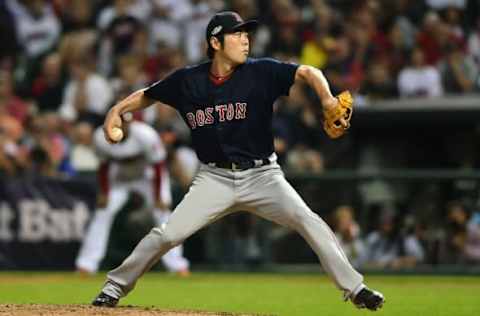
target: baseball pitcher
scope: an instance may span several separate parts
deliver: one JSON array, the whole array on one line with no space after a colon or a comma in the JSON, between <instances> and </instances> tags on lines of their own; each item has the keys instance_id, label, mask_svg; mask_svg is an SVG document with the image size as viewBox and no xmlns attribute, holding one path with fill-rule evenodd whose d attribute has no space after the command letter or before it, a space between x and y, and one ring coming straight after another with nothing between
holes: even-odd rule
<instances>
[{"instance_id":1,"label":"baseball pitcher","mask_svg":"<svg viewBox=\"0 0 480 316\"><path fill-rule=\"evenodd\" d=\"M208 24L206 32L209 61L198 65L179 69L160 81L145 89L137 91L110 109L104 124L105 137L111 142L117 141L114 131L123 125L122 114L144 108L156 101L172 106L179 112L191 130L193 146L201 162L201 166L187 194L171 215L167 223L153 229L137 246L126 260L117 268L109 272L104 287L92 304L96 306L115 306L120 298L133 289L137 280L169 250L203 227L232 212L244 210L297 231L316 253L324 269L343 293L345 300L349 299L358 307L376 310L384 304L383 295L366 287L363 282L363 277L351 266L328 225L310 209L286 180L274 153L272 127L273 103L279 96L288 95L290 87L297 82L306 83L315 91L321 100L324 117L324 129L331 138L341 137L349 127L353 101L349 93L345 92L336 97L332 96L327 80L321 71L309 66L286 63L267 58L255 59L249 58L249 32L256 27L257 21L244 21L236 12L222 12L215 15Z\"/></svg>"}]
</instances>

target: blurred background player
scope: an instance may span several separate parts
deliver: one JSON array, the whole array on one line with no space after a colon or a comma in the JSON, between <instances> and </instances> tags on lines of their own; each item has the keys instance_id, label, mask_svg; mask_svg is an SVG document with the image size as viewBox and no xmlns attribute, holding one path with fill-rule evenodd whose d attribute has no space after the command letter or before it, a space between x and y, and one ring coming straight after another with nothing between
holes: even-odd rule
<instances>
[{"instance_id":1,"label":"blurred background player","mask_svg":"<svg viewBox=\"0 0 480 316\"><path fill-rule=\"evenodd\" d=\"M159 226L167 221L170 214L171 195L169 174L166 165L166 150L159 136L155 130L142 121L127 122L123 129L124 137L120 143L110 145L104 138L102 129L98 128L95 133L94 140L96 151L102 161L98 170L99 192L97 200L97 209L88 228L76 261L77 270L83 273L95 273L99 268L100 264L106 253L109 236L116 214L123 208L132 192L141 193L147 207L154 210L153 215L156 225ZM189 272L189 261L183 257L182 244L163 255L162 261L168 271L175 272L182 276L187 276Z\"/></svg>"}]
</instances>

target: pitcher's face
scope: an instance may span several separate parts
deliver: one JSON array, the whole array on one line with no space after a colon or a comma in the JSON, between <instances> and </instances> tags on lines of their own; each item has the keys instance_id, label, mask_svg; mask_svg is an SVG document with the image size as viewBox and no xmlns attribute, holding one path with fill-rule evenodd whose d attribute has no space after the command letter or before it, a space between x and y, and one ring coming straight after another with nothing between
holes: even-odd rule
<instances>
[{"instance_id":1,"label":"pitcher's face","mask_svg":"<svg viewBox=\"0 0 480 316\"><path fill-rule=\"evenodd\" d=\"M223 53L225 57L231 61L236 64L243 64L247 59L249 52L249 36L248 32L244 31L238 31L234 33L224 34L224 42Z\"/></svg>"}]
</instances>

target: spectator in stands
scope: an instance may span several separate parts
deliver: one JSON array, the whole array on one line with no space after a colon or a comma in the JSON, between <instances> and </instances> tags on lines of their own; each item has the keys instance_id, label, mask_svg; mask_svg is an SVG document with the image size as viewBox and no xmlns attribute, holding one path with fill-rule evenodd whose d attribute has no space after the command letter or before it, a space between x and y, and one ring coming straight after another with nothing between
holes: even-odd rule
<instances>
[{"instance_id":1,"label":"spectator in stands","mask_svg":"<svg viewBox=\"0 0 480 316\"><path fill-rule=\"evenodd\" d=\"M467 262L479 264L480 262L480 212L475 212L471 217L467 224L466 233L465 250L465 254Z\"/></svg>"},{"instance_id":2,"label":"spectator in stands","mask_svg":"<svg viewBox=\"0 0 480 316\"><path fill-rule=\"evenodd\" d=\"M404 216L402 223L401 234L403 241L403 245L400 249L401 258L394 263L394 268L408 267L409 268L414 267L419 264L425 263L427 256L427 248L428 244L427 235L427 225L423 222L418 221L414 216L408 214Z\"/></svg>"},{"instance_id":3,"label":"spectator in stands","mask_svg":"<svg viewBox=\"0 0 480 316\"><path fill-rule=\"evenodd\" d=\"M357 33L363 35L358 35L358 39L363 41L362 43L363 47L358 47L357 49L358 53L355 58L355 53L353 49L351 40L346 35L341 35L336 38L331 55L329 55L329 59L324 71L330 82L332 93L336 94L344 90L355 90L359 88L362 81L363 75L362 65L357 58L361 58L361 52L367 44L368 39L365 32L358 29Z\"/></svg>"},{"instance_id":4,"label":"spectator in stands","mask_svg":"<svg viewBox=\"0 0 480 316\"><path fill-rule=\"evenodd\" d=\"M365 241L367 250L366 266L373 268L389 268L394 269L411 268L423 261L425 256L423 248L414 234L410 234L406 236L401 233L402 228L402 224L398 222L399 217L388 211L384 211L381 215L378 229L372 232L367 236Z\"/></svg>"},{"instance_id":5,"label":"spectator in stands","mask_svg":"<svg viewBox=\"0 0 480 316\"><path fill-rule=\"evenodd\" d=\"M418 97L422 96L427 97L437 97L443 95L443 89L440 74L437 69L432 66L425 64L423 51L417 47L411 52L410 61L410 65L404 68L400 73L398 79L398 89L401 97Z\"/></svg>"},{"instance_id":6,"label":"spectator in stands","mask_svg":"<svg viewBox=\"0 0 480 316\"><path fill-rule=\"evenodd\" d=\"M67 176L73 175L73 171L69 162L69 157L70 149L69 142L63 128L61 120L59 116L56 112L47 112L43 114L33 117L28 127L29 129L29 137L25 141L26 145L32 153L35 149L40 149L48 155L48 159L46 160L42 158L42 169L47 174ZM45 170L50 170L52 167L55 171L55 173L47 172ZM40 158L43 156L37 152Z\"/></svg>"},{"instance_id":7,"label":"spectator in stands","mask_svg":"<svg viewBox=\"0 0 480 316\"><path fill-rule=\"evenodd\" d=\"M253 0L232 0L231 3L231 8L233 11L238 13L243 19L248 20L258 18L258 8L257 1Z\"/></svg>"},{"instance_id":8,"label":"spectator in stands","mask_svg":"<svg viewBox=\"0 0 480 316\"><path fill-rule=\"evenodd\" d=\"M164 12L160 15L164 15L176 23L181 23L186 20L191 16L193 8L190 0L153 0L152 2L153 10L159 9ZM152 13L155 14L155 12Z\"/></svg>"},{"instance_id":9,"label":"spectator in stands","mask_svg":"<svg viewBox=\"0 0 480 316\"><path fill-rule=\"evenodd\" d=\"M366 266L373 268L384 268L388 267L390 263L397 258L397 253L395 236L394 215L387 211L381 215L377 229L368 234L365 240L366 250Z\"/></svg>"},{"instance_id":10,"label":"spectator in stands","mask_svg":"<svg viewBox=\"0 0 480 316\"><path fill-rule=\"evenodd\" d=\"M20 141L23 136L24 131L21 125L17 120L5 113L2 113L0 108L0 175L5 174L8 176L14 176L21 172L26 167L28 160L28 156L24 146L20 145Z\"/></svg>"},{"instance_id":11,"label":"spectator in stands","mask_svg":"<svg viewBox=\"0 0 480 316\"><path fill-rule=\"evenodd\" d=\"M150 47L155 48L161 43L169 47L180 47L183 35L182 32L181 21L178 19L184 19L189 13L191 9L186 0L178 1L178 5L173 3L171 0L158 0L153 2L153 12L152 19L149 24L149 29L151 42Z\"/></svg>"},{"instance_id":12,"label":"spectator in stands","mask_svg":"<svg viewBox=\"0 0 480 316\"><path fill-rule=\"evenodd\" d=\"M59 177L60 175L46 150L43 147L39 146L33 148L30 153L30 161L31 165L30 167L30 171L33 176L41 176L53 178Z\"/></svg>"},{"instance_id":13,"label":"spectator in stands","mask_svg":"<svg viewBox=\"0 0 480 316\"><path fill-rule=\"evenodd\" d=\"M479 70L471 57L464 53L463 49L453 42L445 48L446 53L444 58L440 63L438 67L442 77L443 86L446 93L455 93L459 94L471 92L480 88L477 84L477 79L479 75Z\"/></svg>"},{"instance_id":14,"label":"spectator in stands","mask_svg":"<svg viewBox=\"0 0 480 316\"><path fill-rule=\"evenodd\" d=\"M277 32L271 32L271 39L267 51L271 53L268 54L284 60L296 59L299 54L300 54L302 46L302 40L298 35L301 30L301 17L300 10L294 2L290 0L276 0L271 2L272 22L271 20L272 28Z\"/></svg>"},{"instance_id":15,"label":"spectator in stands","mask_svg":"<svg viewBox=\"0 0 480 316\"><path fill-rule=\"evenodd\" d=\"M472 32L470 34L468 38L468 52L475 62L478 68L480 68L480 17L477 19L475 27L472 28Z\"/></svg>"},{"instance_id":16,"label":"spectator in stands","mask_svg":"<svg viewBox=\"0 0 480 316\"><path fill-rule=\"evenodd\" d=\"M443 263L450 263L456 264L465 262L465 247L467 236L467 231L468 213L464 206L459 201L452 201L447 204L446 233L444 244L444 252L441 259Z\"/></svg>"},{"instance_id":17,"label":"spectator in stands","mask_svg":"<svg viewBox=\"0 0 480 316\"><path fill-rule=\"evenodd\" d=\"M11 13L7 8L6 1L0 1L0 43L3 43L0 47L0 69L13 69L15 60L18 54L18 45L16 36L15 31L15 24L14 19Z\"/></svg>"},{"instance_id":18,"label":"spectator in stands","mask_svg":"<svg viewBox=\"0 0 480 316\"><path fill-rule=\"evenodd\" d=\"M93 173L98 169L99 161L94 149L93 142L93 129L92 125L86 122L80 122L75 125L73 129L72 142L72 147L70 157L71 164L73 169L78 173Z\"/></svg>"},{"instance_id":19,"label":"spectator in stands","mask_svg":"<svg viewBox=\"0 0 480 316\"><path fill-rule=\"evenodd\" d=\"M101 33L95 28L95 24L94 17L96 13L94 10L96 6L93 1L73 0L65 3L62 7L62 19L64 31L57 50L64 65L69 65L73 61L88 55L92 55L96 54L98 43L97 43Z\"/></svg>"},{"instance_id":20,"label":"spectator in stands","mask_svg":"<svg viewBox=\"0 0 480 316\"><path fill-rule=\"evenodd\" d=\"M22 71L17 73L17 88L22 91L22 94L28 95L30 91L32 82L39 70L39 62L43 56L51 51L58 42L61 32L61 25L52 8L49 2L45 0L28 1L22 0L6 0L7 6L15 20L16 35L20 46L22 47L21 56L25 58L19 66Z\"/></svg>"},{"instance_id":21,"label":"spectator in stands","mask_svg":"<svg viewBox=\"0 0 480 316\"><path fill-rule=\"evenodd\" d=\"M147 84L147 79L146 75L142 70L142 60L140 60L134 55L125 55L117 59L118 76L112 80L112 84L113 92L116 98L119 99L120 95L127 96L131 93L143 87Z\"/></svg>"},{"instance_id":22,"label":"spectator in stands","mask_svg":"<svg viewBox=\"0 0 480 316\"><path fill-rule=\"evenodd\" d=\"M94 29L80 29L82 30L73 31L63 36L60 42L58 50L60 57L64 66L68 66L78 60L87 56L95 55L97 42L98 38L98 32Z\"/></svg>"},{"instance_id":23,"label":"spectator in stands","mask_svg":"<svg viewBox=\"0 0 480 316\"><path fill-rule=\"evenodd\" d=\"M313 32L312 39L306 40L303 44L300 59L300 63L310 65L320 69L324 68L327 63L329 54L332 53L334 46L334 40L330 34L331 22L330 22L333 18L330 8L325 6L317 11L318 17L315 24L315 31Z\"/></svg>"},{"instance_id":24,"label":"spectator in stands","mask_svg":"<svg viewBox=\"0 0 480 316\"><path fill-rule=\"evenodd\" d=\"M363 241L360 237L360 228L354 218L354 211L352 207L347 205L343 205L336 208L333 215L334 218L333 229L342 249L354 267L359 268L363 265L365 259L366 249Z\"/></svg>"},{"instance_id":25,"label":"spectator in stands","mask_svg":"<svg viewBox=\"0 0 480 316\"><path fill-rule=\"evenodd\" d=\"M67 34L71 32L74 32L91 29L95 27L94 13L94 4L92 1L78 0L72 0L67 2L66 3L62 11L63 17L62 15L63 35Z\"/></svg>"},{"instance_id":26,"label":"spectator in stands","mask_svg":"<svg viewBox=\"0 0 480 316\"><path fill-rule=\"evenodd\" d=\"M363 84L362 90L364 95L368 97L371 100L375 100L392 98L398 95L397 90L396 84L394 78L390 72L388 67L386 63L380 61L378 62L372 62L368 68L367 73L366 79Z\"/></svg>"},{"instance_id":27,"label":"spectator in stands","mask_svg":"<svg viewBox=\"0 0 480 316\"><path fill-rule=\"evenodd\" d=\"M112 7L105 8L100 14L97 25L103 32L101 37L99 66L103 75L110 76L115 73L115 69L112 69L112 61L123 55L131 53L136 39L140 35L143 30L144 26L139 18L137 18L132 12L131 2L127 0L115 0Z\"/></svg>"},{"instance_id":28,"label":"spectator in stands","mask_svg":"<svg viewBox=\"0 0 480 316\"><path fill-rule=\"evenodd\" d=\"M152 11L152 1L150 0L130 0L130 3L129 10L131 14L132 15L141 21L149 21Z\"/></svg>"},{"instance_id":29,"label":"spectator in stands","mask_svg":"<svg viewBox=\"0 0 480 316\"><path fill-rule=\"evenodd\" d=\"M109 83L100 75L94 72L92 63L92 59L89 55L73 62L69 67L71 79L66 86L63 97L63 101L60 110L60 114L62 118L68 121L80 120L84 120L95 126L102 124L104 115L113 100L113 94Z\"/></svg>"},{"instance_id":30,"label":"spectator in stands","mask_svg":"<svg viewBox=\"0 0 480 316\"><path fill-rule=\"evenodd\" d=\"M210 19L217 10L221 11L222 8L215 8L213 5L213 1L190 0L191 6L191 11L189 16L183 21L184 33L182 46L187 60L190 63L198 62L205 58L205 54L206 50L205 45L205 33L204 31Z\"/></svg>"},{"instance_id":31,"label":"spectator in stands","mask_svg":"<svg viewBox=\"0 0 480 316\"><path fill-rule=\"evenodd\" d=\"M387 37L384 29L378 24L382 22L381 15L383 14L379 1L374 0L368 1L360 1L355 4L352 10L347 29L349 35L352 42L352 48L355 53L357 61L362 64L374 57L383 56L387 51Z\"/></svg>"},{"instance_id":32,"label":"spectator in stands","mask_svg":"<svg viewBox=\"0 0 480 316\"><path fill-rule=\"evenodd\" d=\"M143 63L147 59L151 52L151 48L149 47L150 43L148 30L144 27L137 32L131 47L130 53L126 54L127 55L132 55L136 56L137 59ZM115 74L118 74L119 70L120 69L115 69Z\"/></svg>"},{"instance_id":33,"label":"spectator in stands","mask_svg":"<svg viewBox=\"0 0 480 316\"><path fill-rule=\"evenodd\" d=\"M5 135L4 127L0 127L0 174L2 177L5 173L8 176L13 176L16 172L16 167L12 160L15 156L15 148L10 145L11 143Z\"/></svg>"},{"instance_id":34,"label":"spectator in stands","mask_svg":"<svg viewBox=\"0 0 480 316\"><path fill-rule=\"evenodd\" d=\"M406 66L408 62L409 52L413 46L413 39L408 38L403 32L402 26L400 21L398 21L393 24L388 33L387 44L386 52L379 58L379 62L384 61L388 63L389 71L393 79L397 78L400 70Z\"/></svg>"},{"instance_id":35,"label":"spectator in stands","mask_svg":"<svg viewBox=\"0 0 480 316\"><path fill-rule=\"evenodd\" d=\"M398 28L398 34L402 37L400 41L404 42L407 49L412 49L415 43L417 30L416 26L424 14L425 4L419 0L418 2L412 1L395 1L393 4L385 2L383 8L386 12L385 15L390 17L392 25L391 32L393 28Z\"/></svg>"},{"instance_id":36,"label":"spectator in stands","mask_svg":"<svg viewBox=\"0 0 480 316\"><path fill-rule=\"evenodd\" d=\"M462 15L463 11L456 7L451 5L446 8L444 13L443 18L445 22L449 27L451 33L453 37L459 41L456 43L465 43L466 37L461 23L463 19Z\"/></svg>"},{"instance_id":37,"label":"spectator in stands","mask_svg":"<svg viewBox=\"0 0 480 316\"><path fill-rule=\"evenodd\" d=\"M462 46L463 38L456 34L452 26L444 22L436 12L429 12L425 15L422 29L419 32L417 36L417 42L424 54L425 58L425 62L429 65L435 66L445 55L445 49L448 44L455 43Z\"/></svg>"},{"instance_id":38,"label":"spectator in stands","mask_svg":"<svg viewBox=\"0 0 480 316\"><path fill-rule=\"evenodd\" d=\"M57 42L61 31L61 25L50 4L45 0L28 1L16 0L6 0L8 8L14 17L16 29L17 37L21 46L29 59L34 59L50 51Z\"/></svg>"},{"instance_id":39,"label":"spectator in stands","mask_svg":"<svg viewBox=\"0 0 480 316\"><path fill-rule=\"evenodd\" d=\"M105 7L99 11L96 23L97 27L105 32L115 19L119 17L131 17L137 20L144 20L146 17L141 6L143 1L121 0L114 0L109 2L110 5Z\"/></svg>"},{"instance_id":40,"label":"spectator in stands","mask_svg":"<svg viewBox=\"0 0 480 316\"><path fill-rule=\"evenodd\" d=\"M23 125L28 118L30 114L31 110L31 105L30 105L14 94L13 82L12 75L9 71L4 70L0 70L0 112L4 112L7 113L14 118Z\"/></svg>"},{"instance_id":41,"label":"spectator in stands","mask_svg":"<svg viewBox=\"0 0 480 316\"><path fill-rule=\"evenodd\" d=\"M34 80L32 88L32 95L40 112L53 111L57 111L61 104L62 104L63 94L65 87L66 80L64 72L62 68L62 63L60 55L57 53L52 53L44 59L40 75Z\"/></svg>"},{"instance_id":42,"label":"spectator in stands","mask_svg":"<svg viewBox=\"0 0 480 316\"><path fill-rule=\"evenodd\" d=\"M417 34L417 42L419 46L422 50L424 55L425 62L430 65L434 65L441 59L443 50L443 46L448 41L446 33L446 26L441 20L439 16L436 12L430 11L424 17L423 22L421 28Z\"/></svg>"},{"instance_id":43,"label":"spectator in stands","mask_svg":"<svg viewBox=\"0 0 480 316\"><path fill-rule=\"evenodd\" d=\"M146 58L145 63L143 67L147 75L148 81L154 82L162 79L169 73L174 69L184 66L186 62L185 56L180 48L177 48L168 46L162 42L158 42L155 51L155 53Z\"/></svg>"}]
</instances>

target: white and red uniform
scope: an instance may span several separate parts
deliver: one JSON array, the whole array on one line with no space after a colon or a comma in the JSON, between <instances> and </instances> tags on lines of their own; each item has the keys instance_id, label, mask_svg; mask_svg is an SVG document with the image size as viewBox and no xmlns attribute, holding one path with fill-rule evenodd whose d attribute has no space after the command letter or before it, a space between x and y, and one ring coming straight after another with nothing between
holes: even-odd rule
<instances>
[{"instance_id":1,"label":"white and red uniform","mask_svg":"<svg viewBox=\"0 0 480 316\"><path fill-rule=\"evenodd\" d=\"M168 207L171 203L170 181L165 162L166 151L158 134L153 128L142 122L135 121L130 124L125 140L117 144L109 144L105 139L101 127L96 130L94 136L94 142L98 155L102 161L98 173L99 184L101 193L108 197L106 207L97 209L87 231L86 235L76 261L77 268L92 273L96 272L106 252L109 235L115 216L127 202L130 192L135 191L143 196L148 207L155 209L154 214L156 225L159 226L167 221L170 214L170 209L161 209L155 208L155 201L160 200ZM168 271L180 271L188 269L189 262L182 254L182 245L172 249L162 257L162 261Z\"/></svg>"}]
</instances>

